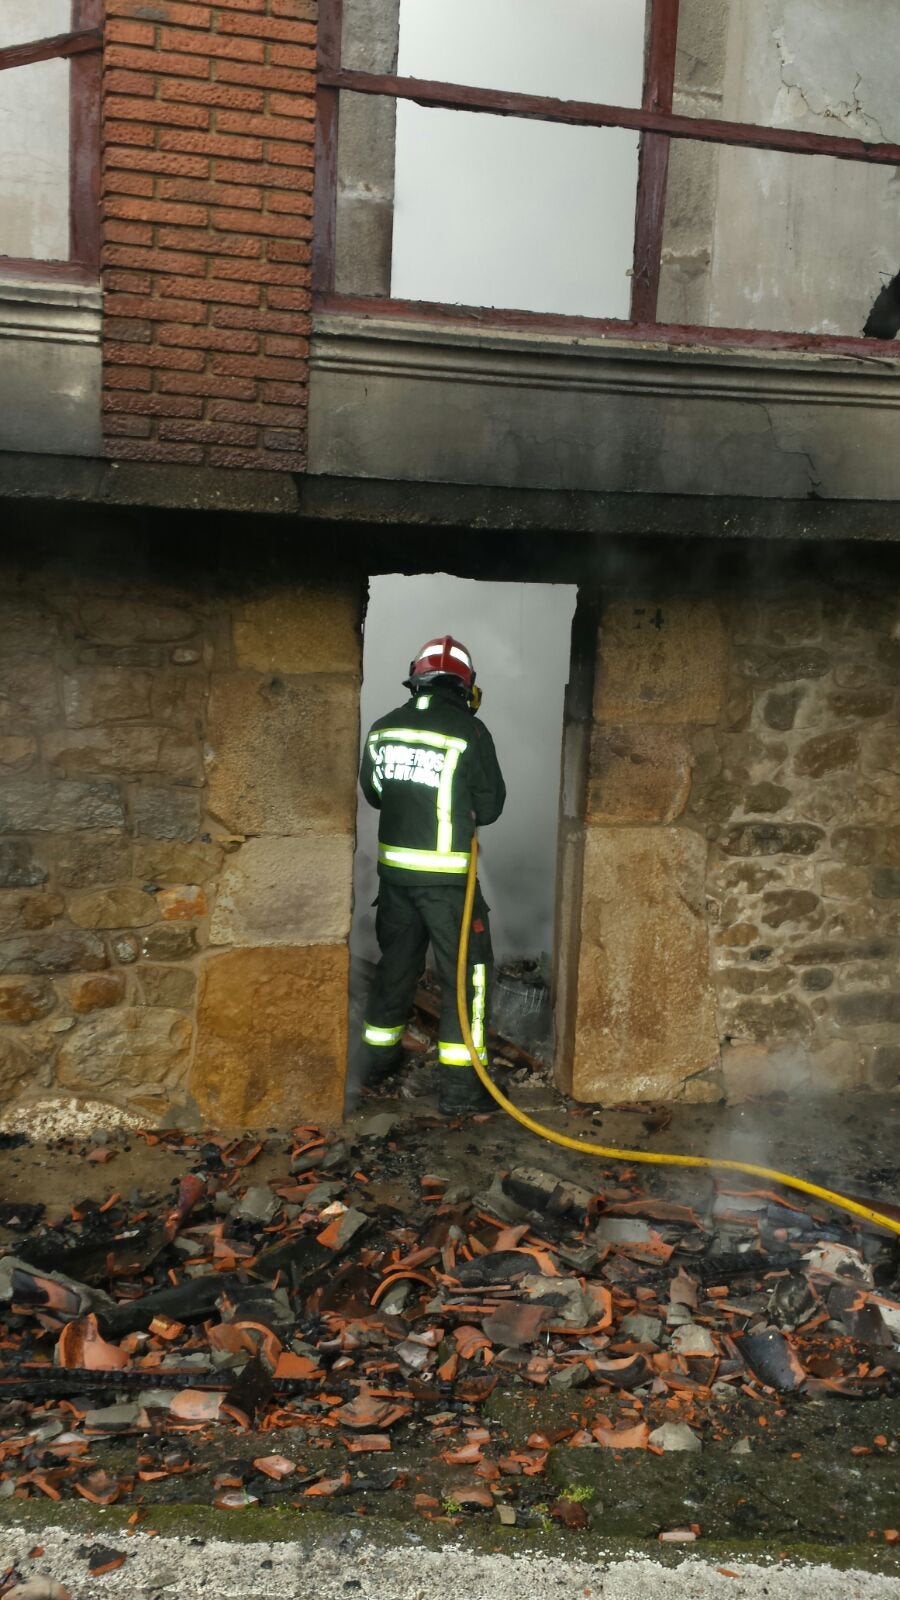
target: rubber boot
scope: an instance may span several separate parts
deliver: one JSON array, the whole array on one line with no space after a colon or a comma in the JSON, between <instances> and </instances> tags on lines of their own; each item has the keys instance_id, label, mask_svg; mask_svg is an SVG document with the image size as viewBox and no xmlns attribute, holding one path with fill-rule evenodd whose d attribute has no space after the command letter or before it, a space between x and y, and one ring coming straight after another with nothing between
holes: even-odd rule
<instances>
[{"instance_id":1,"label":"rubber boot","mask_svg":"<svg viewBox=\"0 0 900 1600\"><path fill-rule=\"evenodd\" d=\"M367 1051L361 1081L361 1087L366 1090L375 1090L404 1067L408 1056L399 1043L395 1048L387 1050Z\"/></svg>"},{"instance_id":2,"label":"rubber boot","mask_svg":"<svg viewBox=\"0 0 900 1600\"><path fill-rule=\"evenodd\" d=\"M479 1113L495 1110L495 1102L482 1084L473 1068L443 1066L438 1068L439 1076L438 1108L443 1115L453 1116Z\"/></svg>"}]
</instances>

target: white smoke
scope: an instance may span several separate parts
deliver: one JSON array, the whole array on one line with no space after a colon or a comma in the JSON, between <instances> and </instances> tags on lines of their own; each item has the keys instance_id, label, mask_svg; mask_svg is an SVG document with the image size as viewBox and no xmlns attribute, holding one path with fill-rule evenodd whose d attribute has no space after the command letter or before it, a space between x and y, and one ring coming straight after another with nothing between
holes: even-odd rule
<instances>
[{"instance_id":1,"label":"white smoke","mask_svg":"<svg viewBox=\"0 0 900 1600\"><path fill-rule=\"evenodd\" d=\"M576 598L575 586L479 582L435 573L410 577L391 575L372 579L365 625L361 717L363 737L373 721L408 698L402 684L415 651L430 637L451 632L471 650L484 696L482 719L493 734L508 790L506 809L498 822L481 831L481 881L490 909L495 952L499 960L536 955L552 946L564 690L568 678L571 628ZM360 798L354 882L355 906L351 945L355 955L370 959L376 955L373 902L376 895L377 814Z\"/></svg>"}]
</instances>

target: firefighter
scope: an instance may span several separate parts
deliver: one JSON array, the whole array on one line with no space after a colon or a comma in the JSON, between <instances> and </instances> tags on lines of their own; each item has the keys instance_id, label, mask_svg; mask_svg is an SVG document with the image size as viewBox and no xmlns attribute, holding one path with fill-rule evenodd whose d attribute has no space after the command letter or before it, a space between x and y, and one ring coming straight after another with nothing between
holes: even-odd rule
<instances>
[{"instance_id":1,"label":"firefighter","mask_svg":"<svg viewBox=\"0 0 900 1600\"><path fill-rule=\"evenodd\" d=\"M493 1105L472 1067L459 1024L456 999L456 964L473 830L499 818L507 794L490 733L475 717L482 697L469 651L449 635L427 642L412 661L406 683L412 698L376 721L367 736L359 778L366 800L380 812L376 930L381 956L371 987L363 1036L365 1081L371 1086L395 1071L402 1061L402 1040L430 941L442 993L439 1035L440 1109L446 1113L466 1112ZM475 897L469 942L468 1001L473 1040L486 1064L486 1032L492 956L488 910L479 886Z\"/></svg>"}]
</instances>

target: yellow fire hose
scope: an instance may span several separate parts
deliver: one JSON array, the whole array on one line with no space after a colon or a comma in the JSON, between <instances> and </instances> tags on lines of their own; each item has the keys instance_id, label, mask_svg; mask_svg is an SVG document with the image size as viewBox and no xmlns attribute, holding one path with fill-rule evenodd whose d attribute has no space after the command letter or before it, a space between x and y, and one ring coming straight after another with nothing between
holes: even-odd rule
<instances>
[{"instance_id":1,"label":"yellow fire hose","mask_svg":"<svg viewBox=\"0 0 900 1600\"><path fill-rule=\"evenodd\" d=\"M459 1021L472 1064L481 1082L501 1109L536 1136L568 1149L603 1159L632 1163L712 1169L736 1172L769 1181L814 1197L838 1209L854 1214L900 1237L900 1222L860 1202L786 1173L738 1160L678 1154L655 1154L640 1150L603 1146L569 1136L546 1127L517 1108L493 1082L481 1061L474 1043L468 1014L467 981L469 934L476 890L478 845L477 838L473 837L458 952L457 973L457 1002Z\"/></svg>"}]
</instances>

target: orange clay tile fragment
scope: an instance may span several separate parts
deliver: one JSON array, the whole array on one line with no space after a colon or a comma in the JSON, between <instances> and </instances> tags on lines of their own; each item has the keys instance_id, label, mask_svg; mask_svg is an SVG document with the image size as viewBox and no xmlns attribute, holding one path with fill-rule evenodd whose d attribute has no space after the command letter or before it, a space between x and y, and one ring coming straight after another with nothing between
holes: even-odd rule
<instances>
[{"instance_id":1,"label":"orange clay tile fragment","mask_svg":"<svg viewBox=\"0 0 900 1600\"><path fill-rule=\"evenodd\" d=\"M185 1325L164 1315L157 1315L150 1323L149 1330L154 1336L168 1342L173 1342L182 1336L185 1331Z\"/></svg>"},{"instance_id":2,"label":"orange clay tile fragment","mask_svg":"<svg viewBox=\"0 0 900 1600\"><path fill-rule=\"evenodd\" d=\"M361 1434L354 1438L350 1437L342 1441L350 1453L361 1454L390 1452L392 1448L391 1440L387 1434L374 1433L376 1434Z\"/></svg>"},{"instance_id":3,"label":"orange clay tile fragment","mask_svg":"<svg viewBox=\"0 0 900 1600\"><path fill-rule=\"evenodd\" d=\"M103 1470L92 1472L85 1480L76 1483L73 1488L77 1494L94 1505L103 1506L113 1505L119 1498L121 1493L121 1486L109 1477Z\"/></svg>"},{"instance_id":4,"label":"orange clay tile fragment","mask_svg":"<svg viewBox=\"0 0 900 1600\"><path fill-rule=\"evenodd\" d=\"M467 1325L462 1325L455 1330L453 1336L461 1359L466 1360L470 1359L480 1350L489 1349L491 1342L480 1329Z\"/></svg>"},{"instance_id":5,"label":"orange clay tile fragment","mask_svg":"<svg viewBox=\"0 0 900 1600\"><path fill-rule=\"evenodd\" d=\"M460 1506L472 1506L485 1509L492 1509L494 1505L494 1498L490 1491L475 1485L451 1485L447 1492L447 1498Z\"/></svg>"},{"instance_id":6,"label":"orange clay tile fragment","mask_svg":"<svg viewBox=\"0 0 900 1600\"><path fill-rule=\"evenodd\" d=\"M275 1367L275 1379L291 1379L298 1380L314 1378L321 1375L321 1370L314 1359L307 1356L295 1354L291 1352L284 1352L280 1356Z\"/></svg>"},{"instance_id":7,"label":"orange clay tile fragment","mask_svg":"<svg viewBox=\"0 0 900 1600\"><path fill-rule=\"evenodd\" d=\"M276 1481L280 1481L295 1472L296 1468L295 1463L283 1456L275 1454L269 1456L257 1458L253 1461L254 1468L266 1476Z\"/></svg>"},{"instance_id":8,"label":"orange clay tile fragment","mask_svg":"<svg viewBox=\"0 0 900 1600\"><path fill-rule=\"evenodd\" d=\"M61 1332L56 1349L56 1364L63 1368L77 1368L96 1371L124 1369L129 1365L129 1358L118 1346L106 1342L100 1333L95 1315L91 1314L84 1318L66 1325Z\"/></svg>"},{"instance_id":9,"label":"orange clay tile fragment","mask_svg":"<svg viewBox=\"0 0 900 1600\"><path fill-rule=\"evenodd\" d=\"M178 1420L197 1423L207 1423L217 1421L220 1415L223 1402L222 1392L186 1389L175 1396L169 1407L169 1415Z\"/></svg>"},{"instance_id":10,"label":"orange clay tile fragment","mask_svg":"<svg viewBox=\"0 0 900 1600\"><path fill-rule=\"evenodd\" d=\"M617 1430L598 1425L592 1431L594 1439L603 1447L614 1449L648 1449L650 1429L646 1423L640 1423L633 1427Z\"/></svg>"},{"instance_id":11,"label":"orange clay tile fragment","mask_svg":"<svg viewBox=\"0 0 900 1600\"><path fill-rule=\"evenodd\" d=\"M423 1284L433 1292L435 1287L433 1280L422 1273L411 1270L405 1270L390 1273L378 1286L371 1297L371 1304L374 1308L394 1284L400 1281L417 1281Z\"/></svg>"},{"instance_id":12,"label":"orange clay tile fragment","mask_svg":"<svg viewBox=\"0 0 900 1600\"><path fill-rule=\"evenodd\" d=\"M441 1451L441 1459L451 1465L470 1465L482 1461L482 1452L478 1444L469 1444L453 1450Z\"/></svg>"},{"instance_id":13,"label":"orange clay tile fragment","mask_svg":"<svg viewBox=\"0 0 900 1600\"><path fill-rule=\"evenodd\" d=\"M363 1390L356 1399L346 1404L340 1404L333 1414L335 1421L339 1424L357 1430L371 1430L390 1427L396 1422L409 1415L409 1408L405 1406L392 1405L388 1402L376 1398L371 1394Z\"/></svg>"},{"instance_id":14,"label":"orange clay tile fragment","mask_svg":"<svg viewBox=\"0 0 900 1600\"><path fill-rule=\"evenodd\" d=\"M344 1471L339 1477L329 1478L324 1478L307 1488L303 1493L308 1497L330 1497L350 1488L352 1480L349 1471Z\"/></svg>"},{"instance_id":15,"label":"orange clay tile fragment","mask_svg":"<svg viewBox=\"0 0 900 1600\"><path fill-rule=\"evenodd\" d=\"M98 1565L89 1565L89 1571L92 1577L97 1577L102 1576L117 1570L124 1566L127 1558L125 1554L120 1554L105 1561Z\"/></svg>"}]
</instances>

